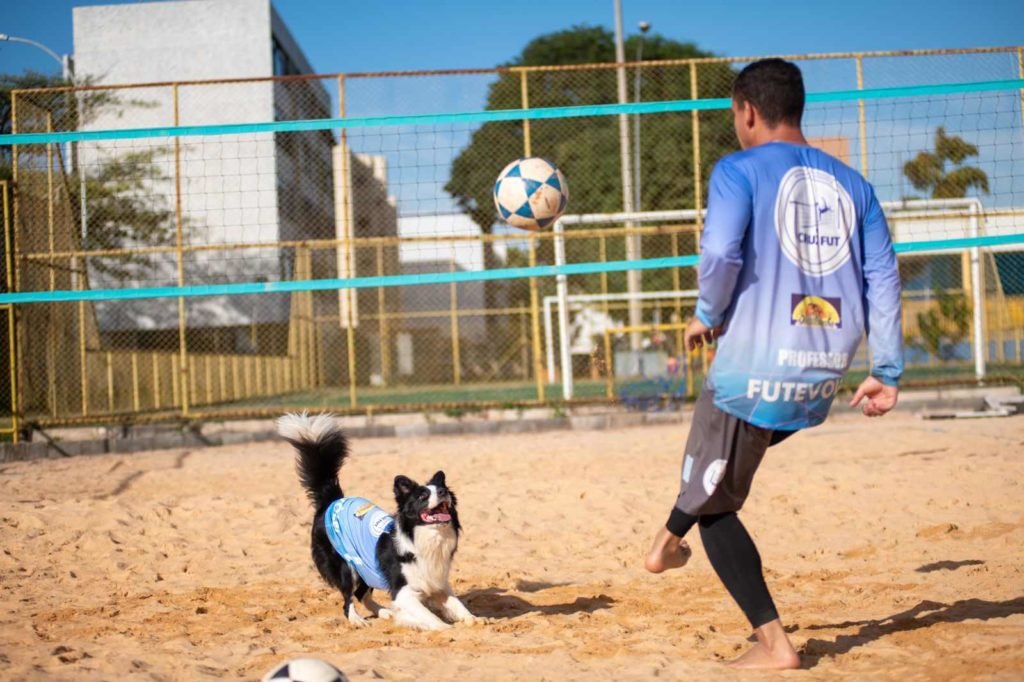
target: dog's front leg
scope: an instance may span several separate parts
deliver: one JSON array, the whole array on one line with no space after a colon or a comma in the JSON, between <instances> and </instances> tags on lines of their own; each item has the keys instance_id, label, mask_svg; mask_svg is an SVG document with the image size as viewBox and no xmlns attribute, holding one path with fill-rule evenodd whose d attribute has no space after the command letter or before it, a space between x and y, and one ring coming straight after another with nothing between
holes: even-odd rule
<instances>
[{"instance_id":1,"label":"dog's front leg","mask_svg":"<svg viewBox=\"0 0 1024 682\"><path fill-rule=\"evenodd\" d=\"M383 620L391 618L393 614L391 610L378 604L372 597L372 593L369 591L363 596L362 601L363 605L370 611L373 616Z\"/></svg>"},{"instance_id":2,"label":"dog's front leg","mask_svg":"<svg viewBox=\"0 0 1024 682\"><path fill-rule=\"evenodd\" d=\"M441 630L451 627L427 608L420 600L420 596L408 587L402 587L397 594L393 602L396 611L395 618L397 622L415 628L427 630Z\"/></svg>"},{"instance_id":3,"label":"dog's front leg","mask_svg":"<svg viewBox=\"0 0 1024 682\"><path fill-rule=\"evenodd\" d=\"M447 617L455 621L467 623L474 623L480 620L472 614L456 595L449 584L446 589L447 594L441 605L442 610Z\"/></svg>"}]
</instances>

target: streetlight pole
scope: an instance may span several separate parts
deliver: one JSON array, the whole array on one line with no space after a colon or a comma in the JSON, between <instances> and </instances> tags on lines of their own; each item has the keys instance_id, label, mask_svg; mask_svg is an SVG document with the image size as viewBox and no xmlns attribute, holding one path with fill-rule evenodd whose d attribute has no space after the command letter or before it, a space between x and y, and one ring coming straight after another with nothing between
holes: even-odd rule
<instances>
[{"instance_id":1,"label":"streetlight pole","mask_svg":"<svg viewBox=\"0 0 1024 682\"><path fill-rule=\"evenodd\" d=\"M60 64L62 69L62 76L65 81L69 81L73 75L73 66L69 55L59 55L54 51L45 45L36 41L6 34L0 32L0 41L12 42L26 44L37 48L45 52Z\"/></svg>"},{"instance_id":2,"label":"streetlight pole","mask_svg":"<svg viewBox=\"0 0 1024 682\"><path fill-rule=\"evenodd\" d=\"M630 214L635 213L632 162L632 155L630 151L630 140L628 114L619 114L619 123L621 171L623 191L623 208L625 213ZM617 65L617 81L618 101L623 104L627 103L627 88L625 68L625 57L621 0L614 0L615 26L615 52ZM641 256L640 239L630 231L625 238L625 250L626 260L638 260ZM642 324L642 312L639 299L631 298L628 307L629 326L637 328ZM642 288L641 270L628 270L626 274L628 292L634 295L639 293ZM630 346L633 351L639 350L641 338L639 332L631 332L630 337ZM626 220L627 229L636 226L632 220Z\"/></svg>"},{"instance_id":3,"label":"streetlight pole","mask_svg":"<svg viewBox=\"0 0 1024 682\"><path fill-rule=\"evenodd\" d=\"M70 55L59 55L54 51L45 45L33 40L3 33L0 33L0 42L9 42L25 44L34 47L43 51L60 64L61 68L61 73L63 81L73 84L74 74L73 65L73 61ZM71 145L70 141L67 145L64 157L66 165L71 163Z\"/></svg>"},{"instance_id":4,"label":"streetlight pole","mask_svg":"<svg viewBox=\"0 0 1024 682\"><path fill-rule=\"evenodd\" d=\"M635 195L634 204L637 211L642 211L641 150L640 135L641 117L638 113L634 118L634 187ZM651 27L650 23L646 21L639 21L638 26L641 33L637 47L636 68L634 83L634 101L640 103L642 72L641 64L643 59L644 37Z\"/></svg>"}]
</instances>

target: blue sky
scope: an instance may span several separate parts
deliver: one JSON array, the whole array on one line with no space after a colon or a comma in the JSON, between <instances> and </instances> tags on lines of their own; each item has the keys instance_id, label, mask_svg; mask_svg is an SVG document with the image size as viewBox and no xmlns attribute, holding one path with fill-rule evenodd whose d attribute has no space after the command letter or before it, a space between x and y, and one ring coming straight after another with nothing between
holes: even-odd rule
<instances>
[{"instance_id":1,"label":"blue sky","mask_svg":"<svg viewBox=\"0 0 1024 682\"><path fill-rule=\"evenodd\" d=\"M639 19L653 23L653 32L678 40L691 41L717 54L731 56L813 52L1024 45L1024 2L1020 0L861 0L857 2L830 0L741 0L692 2L688 0L623 0L624 24L632 34ZM532 37L578 24L613 26L612 0L520 0L516 2L485 2L477 0L275 0L275 5L318 72L337 72L488 67L511 60ZM0 14L0 32L35 39L59 53L72 52L71 7L114 3L77 0L9 0ZM57 70L57 64L43 53L28 46L0 43L0 71Z\"/></svg>"}]
</instances>

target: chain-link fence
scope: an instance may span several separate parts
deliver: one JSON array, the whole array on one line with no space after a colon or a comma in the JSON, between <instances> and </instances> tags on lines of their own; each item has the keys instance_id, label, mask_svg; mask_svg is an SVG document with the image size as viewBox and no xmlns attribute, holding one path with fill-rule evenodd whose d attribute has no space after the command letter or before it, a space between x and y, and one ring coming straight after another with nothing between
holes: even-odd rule
<instances>
[{"instance_id":1,"label":"chain-link fence","mask_svg":"<svg viewBox=\"0 0 1024 682\"><path fill-rule=\"evenodd\" d=\"M389 74L360 74L15 91L12 106L15 133L124 130L123 137L13 147L13 201L4 204L8 292L53 292L404 276L522 267L554 263L554 234L517 232L497 221L491 195L497 172L511 159L532 154L553 159L569 179L572 214L677 211L681 218L571 225L564 232L567 263L604 263L626 259L633 239L640 259L697 254L708 176L716 160L738 148L727 108L630 116L624 136L617 116L597 115L530 120L432 119L439 112L545 108L616 103L618 76L628 82L631 102L728 99L733 76L749 59L697 59L628 64ZM328 407L338 410L460 410L561 400L566 370L575 378L575 400L628 398L634 374L657 378L661 395L692 397L708 358L683 354L680 326L693 313L695 272L691 266L644 271L637 289L618 270L569 277L571 363L552 363L561 340L550 330L557 286L551 277L211 296L33 303L0 309L0 347L12 372L0 371L0 402L17 419L48 425L117 419L213 418L274 413L285 407ZM1021 377L1024 348L1024 250L1019 242L972 248L930 244L936 240L1024 234L1024 90L1005 86L944 90L943 85L1024 79L1022 48L798 56L809 93L864 90L866 96L809 102L804 122L810 140L868 176L886 207L896 242L912 250L901 256L909 381L973 379L981 360L987 375ZM235 124L388 116L388 121L334 130L220 129ZM205 125L205 135L138 137L130 129Z\"/></svg>"}]
</instances>

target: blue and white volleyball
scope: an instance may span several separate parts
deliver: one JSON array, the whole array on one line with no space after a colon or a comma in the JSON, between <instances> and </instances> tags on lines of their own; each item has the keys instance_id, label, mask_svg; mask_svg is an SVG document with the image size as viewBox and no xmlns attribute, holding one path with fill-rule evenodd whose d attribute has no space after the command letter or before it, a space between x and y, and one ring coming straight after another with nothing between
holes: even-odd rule
<instances>
[{"instance_id":1,"label":"blue and white volleyball","mask_svg":"<svg viewBox=\"0 0 1024 682\"><path fill-rule=\"evenodd\" d=\"M328 662L314 658L298 658L287 661L276 666L262 678L262 682L348 682L348 678L339 670Z\"/></svg>"},{"instance_id":2,"label":"blue and white volleyball","mask_svg":"<svg viewBox=\"0 0 1024 682\"><path fill-rule=\"evenodd\" d=\"M569 197L568 185L561 171L550 161L536 156L515 160L506 166L499 175L494 187L494 201L499 214L504 221L515 227L532 231L542 230L552 225L565 210Z\"/></svg>"}]
</instances>

